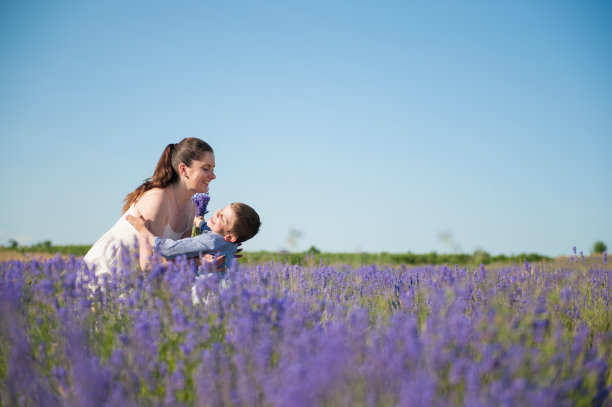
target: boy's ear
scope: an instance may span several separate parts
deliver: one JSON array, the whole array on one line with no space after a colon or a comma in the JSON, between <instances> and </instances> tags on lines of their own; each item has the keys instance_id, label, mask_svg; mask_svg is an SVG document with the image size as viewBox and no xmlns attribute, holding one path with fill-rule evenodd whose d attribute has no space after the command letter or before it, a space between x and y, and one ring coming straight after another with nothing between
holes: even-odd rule
<instances>
[{"instance_id":1,"label":"boy's ear","mask_svg":"<svg viewBox=\"0 0 612 407\"><path fill-rule=\"evenodd\" d=\"M231 234L226 234L224 237L224 239L228 242L235 243L237 239L236 236L235 236Z\"/></svg>"}]
</instances>

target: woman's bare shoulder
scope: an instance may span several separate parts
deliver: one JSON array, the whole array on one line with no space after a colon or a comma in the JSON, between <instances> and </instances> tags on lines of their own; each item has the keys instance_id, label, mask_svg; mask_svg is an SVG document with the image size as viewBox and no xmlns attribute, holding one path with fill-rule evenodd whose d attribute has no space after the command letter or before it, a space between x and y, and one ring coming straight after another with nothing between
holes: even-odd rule
<instances>
[{"instance_id":1,"label":"woman's bare shoulder","mask_svg":"<svg viewBox=\"0 0 612 407\"><path fill-rule=\"evenodd\" d=\"M142 214L147 219L156 219L162 214L166 215L168 211L168 202L165 189L159 188L155 188L148 191L139 198L135 205L136 210Z\"/></svg>"}]
</instances>

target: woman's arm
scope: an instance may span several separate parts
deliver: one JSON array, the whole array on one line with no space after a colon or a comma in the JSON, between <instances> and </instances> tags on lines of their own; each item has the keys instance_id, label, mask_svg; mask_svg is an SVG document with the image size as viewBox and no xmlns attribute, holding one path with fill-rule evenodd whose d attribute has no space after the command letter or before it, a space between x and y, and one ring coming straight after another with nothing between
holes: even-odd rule
<instances>
[{"instance_id":1,"label":"woman's arm","mask_svg":"<svg viewBox=\"0 0 612 407\"><path fill-rule=\"evenodd\" d=\"M165 227L168 222L168 211L169 213L168 201L165 196L166 192L162 189L153 189L144 196L140 197L135 206L135 211L137 215L143 217L147 224L147 231L154 236L163 236ZM149 261L153 255L152 242L146 242L147 239L140 238L139 243L140 263L142 271L146 269Z\"/></svg>"},{"instance_id":2,"label":"woman's arm","mask_svg":"<svg viewBox=\"0 0 612 407\"><path fill-rule=\"evenodd\" d=\"M151 231L147 227L147 222L142 215L136 217L128 214L125 219L136 229L139 234L139 261L141 270L145 271L148 270L149 262L152 255L152 249L155 237Z\"/></svg>"}]
</instances>

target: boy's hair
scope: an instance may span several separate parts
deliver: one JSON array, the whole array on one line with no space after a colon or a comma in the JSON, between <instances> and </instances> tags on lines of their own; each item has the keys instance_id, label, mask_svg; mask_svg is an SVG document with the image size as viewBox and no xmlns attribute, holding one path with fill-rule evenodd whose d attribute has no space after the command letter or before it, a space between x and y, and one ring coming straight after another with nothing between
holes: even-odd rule
<instances>
[{"instance_id":1,"label":"boy's hair","mask_svg":"<svg viewBox=\"0 0 612 407\"><path fill-rule=\"evenodd\" d=\"M258 233L261 224L259 216L254 209L243 203L235 202L230 205L236 216L235 222L230 232L236 236L237 242L243 242L250 239Z\"/></svg>"}]
</instances>

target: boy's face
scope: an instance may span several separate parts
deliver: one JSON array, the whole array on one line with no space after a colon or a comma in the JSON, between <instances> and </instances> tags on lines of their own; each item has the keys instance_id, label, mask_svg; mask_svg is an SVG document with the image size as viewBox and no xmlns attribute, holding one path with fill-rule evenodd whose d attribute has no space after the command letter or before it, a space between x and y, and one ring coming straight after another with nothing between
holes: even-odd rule
<instances>
[{"instance_id":1,"label":"boy's face","mask_svg":"<svg viewBox=\"0 0 612 407\"><path fill-rule=\"evenodd\" d=\"M229 205L218 211L216 211L214 215L208 219L207 224L211 231L224 236L227 240L234 241L236 240L235 236L231 235L230 232L236 220L236 215L233 209Z\"/></svg>"}]
</instances>

